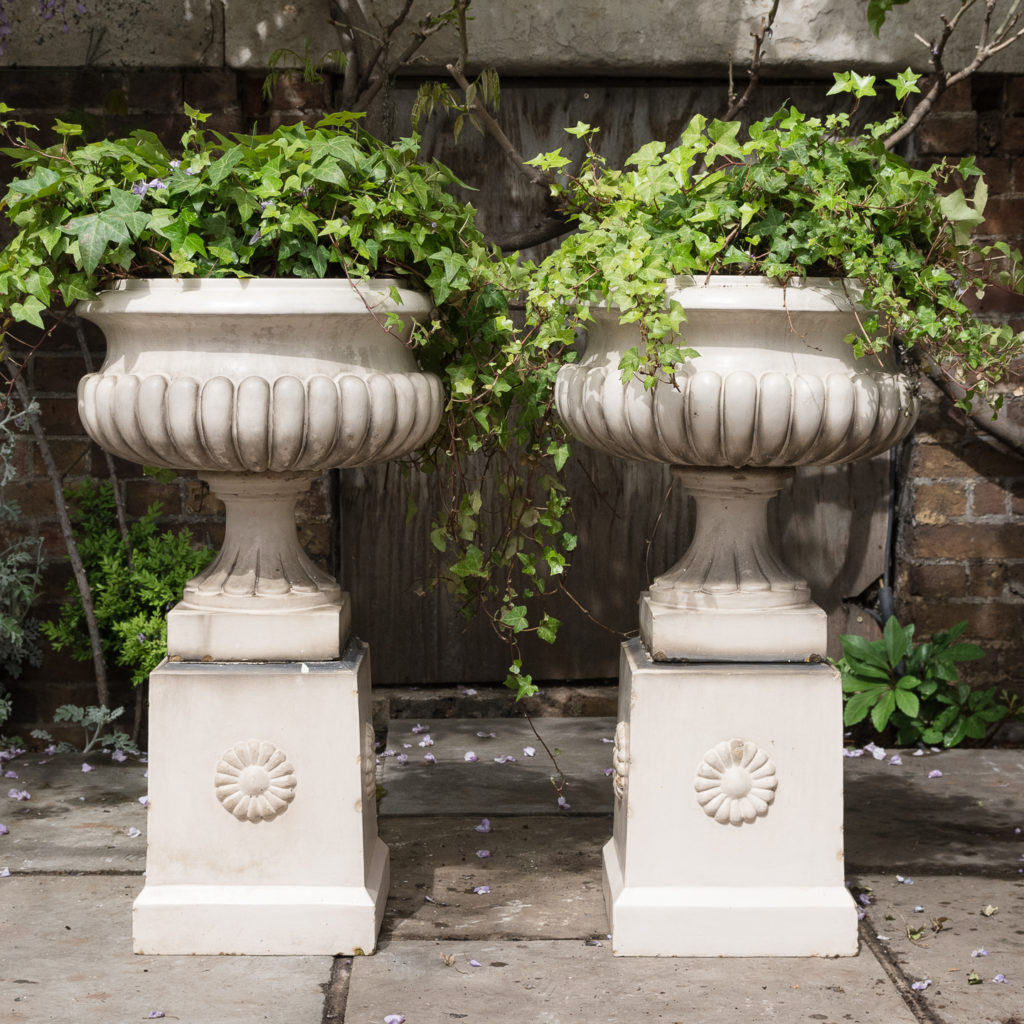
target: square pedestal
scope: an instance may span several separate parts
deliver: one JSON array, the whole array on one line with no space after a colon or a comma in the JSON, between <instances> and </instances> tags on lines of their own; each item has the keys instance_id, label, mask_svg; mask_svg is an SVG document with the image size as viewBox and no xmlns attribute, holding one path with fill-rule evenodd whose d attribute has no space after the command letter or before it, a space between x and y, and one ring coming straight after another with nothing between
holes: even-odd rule
<instances>
[{"instance_id":1,"label":"square pedestal","mask_svg":"<svg viewBox=\"0 0 1024 1024\"><path fill-rule=\"evenodd\" d=\"M254 610L210 609L192 606L183 601L172 607L167 618L167 644L169 656L196 663L205 660L232 662L287 661L330 661L340 658L351 628L351 602L348 593L341 593L340 600L295 610L284 608L267 598L265 611Z\"/></svg>"},{"instance_id":2,"label":"square pedestal","mask_svg":"<svg viewBox=\"0 0 1024 1024\"><path fill-rule=\"evenodd\" d=\"M370 953L374 950L388 892L389 854L377 833L374 739L371 721L369 651L353 640L340 661L272 664L162 663L151 675L148 838L146 883L134 906L134 946L136 953L314 955Z\"/></svg>"},{"instance_id":3,"label":"square pedestal","mask_svg":"<svg viewBox=\"0 0 1024 1024\"><path fill-rule=\"evenodd\" d=\"M857 913L844 881L843 844L842 704L839 674L828 665L744 664L670 664L653 662L638 639L623 645L620 666L619 720L615 741L615 833L604 849L604 887L615 955L686 956L837 956L857 953Z\"/></svg>"},{"instance_id":4,"label":"square pedestal","mask_svg":"<svg viewBox=\"0 0 1024 1024\"><path fill-rule=\"evenodd\" d=\"M823 656L827 648L827 616L823 609L811 603L791 608L741 609L684 609L657 603L645 591L640 600L640 636L657 661L687 660L693 661L766 662L803 662L811 655Z\"/></svg>"}]
</instances>

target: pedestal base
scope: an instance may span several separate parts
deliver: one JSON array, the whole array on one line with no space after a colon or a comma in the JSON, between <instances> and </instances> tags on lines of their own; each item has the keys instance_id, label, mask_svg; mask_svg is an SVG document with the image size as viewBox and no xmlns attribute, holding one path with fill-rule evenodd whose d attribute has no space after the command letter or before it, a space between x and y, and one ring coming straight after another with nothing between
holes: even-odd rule
<instances>
[{"instance_id":1,"label":"pedestal base","mask_svg":"<svg viewBox=\"0 0 1024 1024\"><path fill-rule=\"evenodd\" d=\"M351 629L351 602L347 593L342 593L338 602L291 610L273 607L264 612L247 608L243 610L221 609L214 610L192 606L182 600L168 612L167 639L168 655L194 663L208 659L216 662L301 661L330 661L340 658ZM259 599L255 598L250 603L258 606Z\"/></svg>"},{"instance_id":2,"label":"pedestal base","mask_svg":"<svg viewBox=\"0 0 1024 1024\"><path fill-rule=\"evenodd\" d=\"M805 662L811 655L825 656L827 648L827 614L814 603L792 608L746 609L679 608L656 603L646 591L640 601L640 637L655 661Z\"/></svg>"},{"instance_id":3,"label":"pedestal base","mask_svg":"<svg viewBox=\"0 0 1024 1024\"><path fill-rule=\"evenodd\" d=\"M146 883L134 906L134 948L137 953L196 954L336 955L373 952L390 882L388 849L377 836L374 737L371 723L369 655L364 645L353 641L340 661L273 664L164 663L151 674L149 812Z\"/></svg>"},{"instance_id":4,"label":"pedestal base","mask_svg":"<svg viewBox=\"0 0 1024 1024\"><path fill-rule=\"evenodd\" d=\"M604 849L604 887L616 956L835 956L857 954L857 908L844 883L840 679L828 665L737 664L674 665L654 663L637 639L622 646L619 714L614 753L616 798L614 836Z\"/></svg>"}]
</instances>

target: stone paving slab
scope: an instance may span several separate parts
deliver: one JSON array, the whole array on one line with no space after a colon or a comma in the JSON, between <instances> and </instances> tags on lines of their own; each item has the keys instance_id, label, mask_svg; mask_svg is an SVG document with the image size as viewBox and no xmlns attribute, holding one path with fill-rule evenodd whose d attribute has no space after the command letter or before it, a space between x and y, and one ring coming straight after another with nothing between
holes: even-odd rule
<instances>
[{"instance_id":1,"label":"stone paving slab","mask_svg":"<svg viewBox=\"0 0 1024 1024\"><path fill-rule=\"evenodd\" d=\"M436 815L548 814L558 809L557 793L551 781L555 769L527 721L521 719L495 718L430 721L422 724L408 719L390 721L386 747L395 754L383 758L382 784L386 793L378 805L381 817L422 814L427 810ZM569 783L563 792L574 814L609 814L613 807L612 785L605 772L611 765L615 719L605 717L534 720L538 730L554 754ZM517 760L500 763L494 759L511 755ZM437 763L425 763L424 755L432 754ZM476 754L476 762L466 762L466 753ZM412 732L420 725L430 726L426 732ZM408 763L398 763L397 755L407 755ZM533 757L523 754L527 746L535 750ZM420 746L429 735L433 745Z\"/></svg>"},{"instance_id":2,"label":"stone paving slab","mask_svg":"<svg viewBox=\"0 0 1024 1024\"><path fill-rule=\"evenodd\" d=\"M888 751L883 759L875 760L870 754L845 760L845 813L846 859L848 872L896 872L906 875L922 872L1016 877L1018 855L1023 852L1020 829L1024 829L1024 750L968 750L958 749L916 757L912 751ZM902 764L889 765L892 754L898 754Z\"/></svg>"},{"instance_id":3,"label":"stone paving slab","mask_svg":"<svg viewBox=\"0 0 1024 1024\"><path fill-rule=\"evenodd\" d=\"M391 884L382 935L398 939L456 938L461 939L549 939L605 937L609 929L602 892L601 848L611 834L612 822L610 817L559 816L491 817L489 834L476 831L480 818L387 817L381 821L381 836L391 849ZM480 886L489 886L490 893L474 893ZM476 852L486 850L490 856L481 858Z\"/></svg>"},{"instance_id":4,"label":"stone paving slab","mask_svg":"<svg viewBox=\"0 0 1024 1024\"><path fill-rule=\"evenodd\" d=\"M61 754L52 756L24 755L0 765L0 796L0 820L10 832L0 837L0 867L15 872L112 872L141 873L145 867L145 842L146 810L140 800L147 792L146 764L135 756L119 764L107 754ZM26 800L10 796L11 791L30 794Z\"/></svg>"},{"instance_id":5,"label":"stone paving slab","mask_svg":"<svg viewBox=\"0 0 1024 1024\"><path fill-rule=\"evenodd\" d=\"M849 959L689 959L613 958L608 941L597 947L577 940L532 942L454 941L393 941L385 942L374 957L357 959L353 964L345 1020L354 1024L383 1021L387 1014L403 1014L408 1024L436 1024L457 1020L470 1024L629 1024L656 1020L672 1024L747 1024L814 1021L837 1024L911 1024L915 1018L870 953Z\"/></svg>"},{"instance_id":6,"label":"stone paving slab","mask_svg":"<svg viewBox=\"0 0 1024 1024\"><path fill-rule=\"evenodd\" d=\"M907 875L901 884L893 874L858 878L859 886L870 891L866 922L871 933L912 984L931 982L913 995L924 1007L943 1021L976 1024L1003 1024L1024 1017L1024 874L1013 881L989 878ZM994 981L997 975L1005 975L1006 983ZM971 972L976 972L976 983L969 982ZM988 916L982 911L986 908L997 908ZM971 956L985 949L988 954Z\"/></svg>"},{"instance_id":7,"label":"stone paving slab","mask_svg":"<svg viewBox=\"0 0 1024 1024\"><path fill-rule=\"evenodd\" d=\"M153 1012L162 1011L167 1019L196 1024L322 1024L326 987L331 975L331 957L219 957L133 956L130 931L131 904L142 885L141 878L94 876L28 876L3 879L0 928L4 943L0 955L0 1020L14 1024L69 1024L121 1024L148 1019Z\"/></svg>"}]
</instances>

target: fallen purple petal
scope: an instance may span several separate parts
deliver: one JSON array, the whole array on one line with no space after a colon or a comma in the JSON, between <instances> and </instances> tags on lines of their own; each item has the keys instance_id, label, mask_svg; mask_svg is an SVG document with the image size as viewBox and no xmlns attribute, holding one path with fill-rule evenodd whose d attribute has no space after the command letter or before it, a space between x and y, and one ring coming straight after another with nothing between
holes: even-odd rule
<instances>
[{"instance_id":1,"label":"fallen purple petal","mask_svg":"<svg viewBox=\"0 0 1024 1024\"><path fill-rule=\"evenodd\" d=\"M483 965L480 962L474 959L468 961L469 965L475 967L479 967Z\"/></svg>"},{"instance_id":2,"label":"fallen purple petal","mask_svg":"<svg viewBox=\"0 0 1024 1024\"><path fill-rule=\"evenodd\" d=\"M411 749L412 745L411 743L402 743L403 749Z\"/></svg>"},{"instance_id":3,"label":"fallen purple petal","mask_svg":"<svg viewBox=\"0 0 1024 1024\"><path fill-rule=\"evenodd\" d=\"M879 747L871 741L870 743L864 745L864 750L871 753L876 760L882 760L885 756L886 752L884 748Z\"/></svg>"},{"instance_id":4,"label":"fallen purple petal","mask_svg":"<svg viewBox=\"0 0 1024 1024\"><path fill-rule=\"evenodd\" d=\"M513 755L502 755L493 759L497 764L513 763L517 762L517 758Z\"/></svg>"},{"instance_id":5,"label":"fallen purple petal","mask_svg":"<svg viewBox=\"0 0 1024 1024\"><path fill-rule=\"evenodd\" d=\"M19 779L18 773L12 770L8 770L4 775L5 778L14 779Z\"/></svg>"},{"instance_id":6,"label":"fallen purple petal","mask_svg":"<svg viewBox=\"0 0 1024 1024\"><path fill-rule=\"evenodd\" d=\"M999 973L992 978L993 982L1000 983L1008 983L1008 980L1003 973Z\"/></svg>"},{"instance_id":7,"label":"fallen purple petal","mask_svg":"<svg viewBox=\"0 0 1024 1024\"><path fill-rule=\"evenodd\" d=\"M481 821L477 826L473 826L475 830L481 833L489 833L493 830L489 819L485 817Z\"/></svg>"},{"instance_id":8,"label":"fallen purple petal","mask_svg":"<svg viewBox=\"0 0 1024 1024\"><path fill-rule=\"evenodd\" d=\"M427 731L429 727L421 724L418 722L416 726L412 727L411 732L414 734L418 734Z\"/></svg>"},{"instance_id":9,"label":"fallen purple petal","mask_svg":"<svg viewBox=\"0 0 1024 1024\"><path fill-rule=\"evenodd\" d=\"M4 824L0 823L0 836L9 834L9 828Z\"/></svg>"},{"instance_id":10,"label":"fallen purple petal","mask_svg":"<svg viewBox=\"0 0 1024 1024\"><path fill-rule=\"evenodd\" d=\"M111 759L119 763L122 763L127 760L127 755L123 751L119 750L114 750L111 755Z\"/></svg>"},{"instance_id":11,"label":"fallen purple petal","mask_svg":"<svg viewBox=\"0 0 1024 1024\"><path fill-rule=\"evenodd\" d=\"M0 868L0 877L10 877L10 871L8 867Z\"/></svg>"},{"instance_id":12,"label":"fallen purple petal","mask_svg":"<svg viewBox=\"0 0 1024 1024\"><path fill-rule=\"evenodd\" d=\"M871 894L867 893L861 893L857 895L857 899L861 904L865 906L869 906L872 902L872 898Z\"/></svg>"},{"instance_id":13,"label":"fallen purple petal","mask_svg":"<svg viewBox=\"0 0 1024 1024\"><path fill-rule=\"evenodd\" d=\"M82 763L81 770L83 773L87 773L93 771L93 767L87 763Z\"/></svg>"},{"instance_id":14,"label":"fallen purple petal","mask_svg":"<svg viewBox=\"0 0 1024 1024\"><path fill-rule=\"evenodd\" d=\"M614 738L605 737L601 737L601 742L603 743L610 744L614 743Z\"/></svg>"},{"instance_id":15,"label":"fallen purple petal","mask_svg":"<svg viewBox=\"0 0 1024 1024\"><path fill-rule=\"evenodd\" d=\"M423 759L425 763L434 764L438 761L435 755L431 753L425 754Z\"/></svg>"},{"instance_id":16,"label":"fallen purple petal","mask_svg":"<svg viewBox=\"0 0 1024 1024\"><path fill-rule=\"evenodd\" d=\"M159 1010L155 1010L148 1013L148 1018L151 1019L164 1018L166 1015L164 1011Z\"/></svg>"},{"instance_id":17,"label":"fallen purple petal","mask_svg":"<svg viewBox=\"0 0 1024 1024\"><path fill-rule=\"evenodd\" d=\"M928 988L932 984L931 979L926 979L913 982L911 985L912 990L917 991L922 991Z\"/></svg>"},{"instance_id":18,"label":"fallen purple petal","mask_svg":"<svg viewBox=\"0 0 1024 1024\"><path fill-rule=\"evenodd\" d=\"M571 806L565 797L560 795L557 799L557 804L560 810L570 810Z\"/></svg>"},{"instance_id":19,"label":"fallen purple petal","mask_svg":"<svg viewBox=\"0 0 1024 1024\"><path fill-rule=\"evenodd\" d=\"M919 757L924 755L924 750L921 748L919 748L914 751L912 756Z\"/></svg>"},{"instance_id":20,"label":"fallen purple petal","mask_svg":"<svg viewBox=\"0 0 1024 1024\"><path fill-rule=\"evenodd\" d=\"M927 774L929 779L942 777L942 773L939 769L934 769Z\"/></svg>"},{"instance_id":21,"label":"fallen purple petal","mask_svg":"<svg viewBox=\"0 0 1024 1024\"><path fill-rule=\"evenodd\" d=\"M477 690L472 688L464 688L460 690L462 695L467 696L473 696L477 695Z\"/></svg>"},{"instance_id":22,"label":"fallen purple petal","mask_svg":"<svg viewBox=\"0 0 1024 1024\"><path fill-rule=\"evenodd\" d=\"M531 746L525 746L523 749L523 754L527 757L531 757L535 756L536 752L535 748Z\"/></svg>"},{"instance_id":23,"label":"fallen purple petal","mask_svg":"<svg viewBox=\"0 0 1024 1024\"><path fill-rule=\"evenodd\" d=\"M149 800L148 796L143 796L138 798L138 802L144 807L148 807L149 803Z\"/></svg>"},{"instance_id":24,"label":"fallen purple petal","mask_svg":"<svg viewBox=\"0 0 1024 1024\"><path fill-rule=\"evenodd\" d=\"M471 763L478 762L478 757L474 751L467 751L464 755L464 761Z\"/></svg>"},{"instance_id":25,"label":"fallen purple petal","mask_svg":"<svg viewBox=\"0 0 1024 1024\"><path fill-rule=\"evenodd\" d=\"M407 764L409 760L409 756L404 753L397 755L396 762L400 764Z\"/></svg>"},{"instance_id":26,"label":"fallen purple petal","mask_svg":"<svg viewBox=\"0 0 1024 1024\"><path fill-rule=\"evenodd\" d=\"M866 916L866 912L864 908L858 906L856 909L857 913L857 917L859 921L864 920Z\"/></svg>"},{"instance_id":27,"label":"fallen purple petal","mask_svg":"<svg viewBox=\"0 0 1024 1024\"><path fill-rule=\"evenodd\" d=\"M406 1018L403 1014L389 1014L384 1017L384 1024L405 1024Z\"/></svg>"},{"instance_id":28,"label":"fallen purple petal","mask_svg":"<svg viewBox=\"0 0 1024 1024\"><path fill-rule=\"evenodd\" d=\"M486 849L481 849L476 851L476 856L481 859L485 859L491 857L491 852Z\"/></svg>"},{"instance_id":29,"label":"fallen purple petal","mask_svg":"<svg viewBox=\"0 0 1024 1024\"><path fill-rule=\"evenodd\" d=\"M971 957L986 957L989 955L989 951L985 947L981 947L971 952Z\"/></svg>"},{"instance_id":30,"label":"fallen purple petal","mask_svg":"<svg viewBox=\"0 0 1024 1024\"><path fill-rule=\"evenodd\" d=\"M889 759L888 764L892 766L900 766L903 764L901 756L899 754L895 754Z\"/></svg>"},{"instance_id":31,"label":"fallen purple petal","mask_svg":"<svg viewBox=\"0 0 1024 1024\"><path fill-rule=\"evenodd\" d=\"M914 913L923 913L924 911L924 907L919 905L912 908L914 909Z\"/></svg>"},{"instance_id":32,"label":"fallen purple petal","mask_svg":"<svg viewBox=\"0 0 1024 1024\"><path fill-rule=\"evenodd\" d=\"M11 788L7 794L9 798L20 801L26 801L32 798L29 792L25 790L19 790L15 788Z\"/></svg>"},{"instance_id":33,"label":"fallen purple petal","mask_svg":"<svg viewBox=\"0 0 1024 1024\"><path fill-rule=\"evenodd\" d=\"M860 748L850 749L852 748L844 748L843 755L846 757L854 758L863 756L864 750Z\"/></svg>"},{"instance_id":34,"label":"fallen purple petal","mask_svg":"<svg viewBox=\"0 0 1024 1024\"><path fill-rule=\"evenodd\" d=\"M127 830L126 835L130 838L137 838L142 835L141 831L135 827L131 827Z\"/></svg>"},{"instance_id":35,"label":"fallen purple petal","mask_svg":"<svg viewBox=\"0 0 1024 1024\"><path fill-rule=\"evenodd\" d=\"M915 881L911 878L902 876L897 873L896 877L897 883L908 885L913 885Z\"/></svg>"},{"instance_id":36,"label":"fallen purple petal","mask_svg":"<svg viewBox=\"0 0 1024 1024\"><path fill-rule=\"evenodd\" d=\"M606 777L610 777L614 772L613 768L609 767L604 769L603 773Z\"/></svg>"},{"instance_id":37,"label":"fallen purple petal","mask_svg":"<svg viewBox=\"0 0 1024 1024\"><path fill-rule=\"evenodd\" d=\"M430 735L428 734L419 741L418 745L423 748L428 747L434 745L434 742Z\"/></svg>"},{"instance_id":38,"label":"fallen purple petal","mask_svg":"<svg viewBox=\"0 0 1024 1024\"><path fill-rule=\"evenodd\" d=\"M473 888L474 894L489 894L491 891L489 885L481 885Z\"/></svg>"},{"instance_id":39,"label":"fallen purple petal","mask_svg":"<svg viewBox=\"0 0 1024 1024\"><path fill-rule=\"evenodd\" d=\"M494 732L478 731L476 734L477 737L482 738L496 738L496 733Z\"/></svg>"}]
</instances>

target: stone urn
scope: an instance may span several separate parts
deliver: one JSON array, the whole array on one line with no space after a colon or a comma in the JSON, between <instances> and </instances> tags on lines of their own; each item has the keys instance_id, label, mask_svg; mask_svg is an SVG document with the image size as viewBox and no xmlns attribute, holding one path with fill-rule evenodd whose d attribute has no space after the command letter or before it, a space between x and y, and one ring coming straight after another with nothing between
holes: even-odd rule
<instances>
[{"instance_id":1,"label":"stone urn","mask_svg":"<svg viewBox=\"0 0 1024 1024\"><path fill-rule=\"evenodd\" d=\"M768 533L766 506L799 467L843 463L884 452L909 434L919 409L914 377L899 371L889 353L856 357L847 337L858 332L856 283L813 278L783 286L763 277L712 276L706 278L671 281L667 294L687 311L681 335L700 355L677 370L675 381L647 389L639 379L623 383L618 366L624 352L640 342L637 326L620 324L615 309L596 309L582 360L559 371L555 397L561 419L580 441L612 455L669 464L697 503L694 539L683 557L641 596L640 631L645 646L655 660L801 661L826 649L826 614L812 602L807 583L786 567Z\"/></svg>"},{"instance_id":2,"label":"stone urn","mask_svg":"<svg viewBox=\"0 0 1024 1024\"><path fill-rule=\"evenodd\" d=\"M97 443L122 458L147 465L197 473L227 508L224 543L213 564L187 585L183 600L168 617L168 653L186 660L325 660L339 657L351 619L347 598L333 579L310 561L298 542L294 521L295 503L325 469L363 465L399 457L428 441L440 419L442 400L440 380L419 370L406 343L413 321L430 313L429 299L417 292L394 288L392 282L282 279L130 280L77 307L80 315L103 329L108 353L101 369L79 384L79 412L86 430ZM391 315L399 314L403 326L394 328Z\"/></svg>"}]
</instances>

